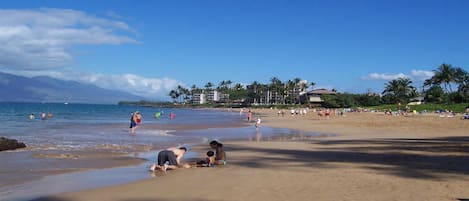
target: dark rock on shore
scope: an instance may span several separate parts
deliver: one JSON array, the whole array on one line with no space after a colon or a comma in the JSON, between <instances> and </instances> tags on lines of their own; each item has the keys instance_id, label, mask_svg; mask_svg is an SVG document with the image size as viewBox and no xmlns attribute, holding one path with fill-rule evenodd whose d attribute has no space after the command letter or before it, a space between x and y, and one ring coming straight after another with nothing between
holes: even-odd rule
<instances>
[{"instance_id":1,"label":"dark rock on shore","mask_svg":"<svg viewBox=\"0 0 469 201\"><path fill-rule=\"evenodd\" d=\"M0 151L10 150L14 150L20 148L24 148L27 146L22 142L18 142L18 141L14 139L10 139L2 137L0 137Z\"/></svg>"}]
</instances>

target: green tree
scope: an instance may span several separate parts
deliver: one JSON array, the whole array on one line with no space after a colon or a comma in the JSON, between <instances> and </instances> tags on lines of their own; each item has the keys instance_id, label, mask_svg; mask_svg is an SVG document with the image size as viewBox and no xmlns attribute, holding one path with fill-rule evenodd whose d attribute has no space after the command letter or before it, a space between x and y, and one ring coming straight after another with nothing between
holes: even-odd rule
<instances>
[{"instance_id":1,"label":"green tree","mask_svg":"<svg viewBox=\"0 0 469 201\"><path fill-rule=\"evenodd\" d=\"M238 83L237 83L233 86L232 90L235 91L239 91L245 88L244 87L242 84Z\"/></svg>"},{"instance_id":2,"label":"green tree","mask_svg":"<svg viewBox=\"0 0 469 201\"><path fill-rule=\"evenodd\" d=\"M355 95L354 97L357 105L362 106L376 106L380 104L380 101L381 97L377 94L363 94L359 95Z\"/></svg>"},{"instance_id":3,"label":"green tree","mask_svg":"<svg viewBox=\"0 0 469 201\"><path fill-rule=\"evenodd\" d=\"M416 88L412 86L411 87L412 81L408 78L397 78L399 79L392 80L387 83L386 83L384 91L382 92L383 96L388 94L394 97L394 101L395 100L399 102L406 103L408 102L410 98L414 97L417 95Z\"/></svg>"},{"instance_id":4,"label":"green tree","mask_svg":"<svg viewBox=\"0 0 469 201\"><path fill-rule=\"evenodd\" d=\"M207 82L204 87L206 87L204 88L208 91L212 90L213 84L211 82Z\"/></svg>"},{"instance_id":5,"label":"green tree","mask_svg":"<svg viewBox=\"0 0 469 201\"><path fill-rule=\"evenodd\" d=\"M311 89L314 90L314 88L316 85L316 83L314 82L310 82Z\"/></svg>"},{"instance_id":6,"label":"green tree","mask_svg":"<svg viewBox=\"0 0 469 201\"><path fill-rule=\"evenodd\" d=\"M459 67L455 69L455 81L458 85L458 93L463 97L463 101L466 102L468 101L469 97L469 73L463 69Z\"/></svg>"},{"instance_id":7,"label":"green tree","mask_svg":"<svg viewBox=\"0 0 469 201\"><path fill-rule=\"evenodd\" d=\"M456 81L456 70L451 64L447 64L443 63L435 70L433 70L434 74L432 77L424 81L424 86L426 86L439 85L444 84L445 91L448 93L452 92L451 82L452 83Z\"/></svg>"},{"instance_id":8,"label":"green tree","mask_svg":"<svg viewBox=\"0 0 469 201\"><path fill-rule=\"evenodd\" d=\"M440 85L435 85L433 86L425 92L425 97L424 97L426 102L435 103L441 103L446 102L446 95L444 91Z\"/></svg>"},{"instance_id":9,"label":"green tree","mask_svg":"<svg viewBox=\"0 0 469 201\"><path fill-rule=\"evenodd\" d=\"M291 104L295 102L294 98L295 90L295 85L296 85L294 81L290 80L288 80L285 84L285 90L287 91L286 98L285 98L287 103Z\"/></svg>"},{"instance_id":10,"label":"green tree","mask_svg":"<svg viewBox=\"0 0 469 201\"><path fill-rule=\"evenodd\" d=\"M179 97L179 95L177 91L176 90L172 90L169 92L169 96L173 99L173 102L177 102L176 101Z\"/></svg>"},{"instance_id":11,"label":"green tree","mask_svg":"<svg viewBox=\"0 0 469 201\"><path fill-rule=\"evenodd\" d=\"M270 83L269 87L271 92L270 103L273 104L277 104L283 101L284 100L281 100L284 93L284 88L283 84L280 79L276 77L272 77L270 80L271 83Z\"/></svg>"}]
</instances>

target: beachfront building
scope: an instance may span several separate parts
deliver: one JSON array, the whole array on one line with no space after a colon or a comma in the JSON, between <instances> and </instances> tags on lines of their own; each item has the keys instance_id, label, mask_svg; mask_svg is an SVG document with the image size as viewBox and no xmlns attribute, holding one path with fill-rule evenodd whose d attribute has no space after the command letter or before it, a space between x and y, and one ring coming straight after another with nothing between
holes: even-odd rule
<instances>
[{"instance_id":1,"label":"beachfront building","mask_svg":"<svg viewBox=\"0 0 469 201\"><path fill-rule=\"evenodd\" d=\"M219 92L216 90L210 90L207 94L207 101L210 102L216 102L220 100L220 92Z\"/></svg>"},{"instance_id":2,"label":"beachfront building","mask_svg":"<svg viewBox=\"0 0 469 201\"><path fill-rule=\"evenodd\" d=\"M302 96L305 97L307 99L310 104L321 104L325 101L320 97L323 95L335 95L336 93L335 91L324 89L315 89L311 91L310 91L305 94L307 96Z\"/></svg>"},{"instance_id":3,"label":"beachfront building","mask_svg":"<svg viewBox=\"0 0 469 201\"><path fill-rule=\"evenodd\" d=\"M225 102L227 101L229 96L216 90L209 90L208 92L204 90L200 93L194 93L192 96L192 101L190 101L194 104L201 104L210 103L221 102Z\"/></svg>"},{"instance_id":4,"label":"beachfront building","mask_svg":"<svg viewBox=\"0 0 469 201\"><path fill-rule=\"evenodd\" d=\"M419 105L423 104L424 101L424 97L418 97L410 99L410 103L409 101L408 105Z\"/></svg>"},{"instance_id":5,"label":"beachfront building","mask_svg":"<svg viewBox=\"0 0 469 201\"><path fill-rule=\"evenodd\" d=\"M206 103L206 97L204 93L196 93L192 95L192 101L190 101L194 104L202 104Z\"/></svg>"},{"instance_id":6,"label":"beachfront building","mask_svg":"<svg viewBox=\"0 0 469 201\"><path fill-rule=\"evenodd\" d=\"M247 84L246 88L251 94L250 98L249 96L248 98L248 102L249 104L258 105L264 105L269 103L269 100L271 100L272 94L267 85L260 84L256 82L254 84L248 85Z\"/></svg>"}]
</instances>

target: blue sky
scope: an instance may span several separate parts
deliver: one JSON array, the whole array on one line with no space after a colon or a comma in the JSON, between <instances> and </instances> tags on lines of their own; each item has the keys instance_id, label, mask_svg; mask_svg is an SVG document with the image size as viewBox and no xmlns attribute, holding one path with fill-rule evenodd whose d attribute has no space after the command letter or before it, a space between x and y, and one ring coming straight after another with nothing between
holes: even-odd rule
<instances>
[{"instance_id":1,"label":"blue sky","mask_svg":"<svg viewBox=\"0 0 469 201\"><path fill-rule=\"evenodd\" d=\"M153 98L166 98L168 90L178 84L189 86L195 84L201 87L208 81L216 83L222 80L244 83L250 83L255 80L266 83L274 75L284 81L298 77L315 82L318 87L334 88L344 92L362 93L370 89L380 93L386 81L401 76L411 77L418 87L422 80L431 75L431 71L444 62L467 69L469 64L469 2L464 0L438 1L362 1L358 0L330 1L243 1L239 0L185 1L49 1L1 1L4 17L13 16L11 20L0 20L0 40L3 32L8 33L16 27L25 27L29 31L19 32L23 41L34 36L34 47L18 44L8 38L10 46L0 51L8 51L9 58L0 58L0 70L29 76L41 74L91 83L105 88L120 89ZM56 17L46 23L35 21L39 15ZM59 33L63 40L55 43L50 33ZM37 57L44 54L49 55L47 61ZM73 22L65 24L60 21L68 18ZM28 55L22 56L25 51Z\"/></svg>"}]
</instances>

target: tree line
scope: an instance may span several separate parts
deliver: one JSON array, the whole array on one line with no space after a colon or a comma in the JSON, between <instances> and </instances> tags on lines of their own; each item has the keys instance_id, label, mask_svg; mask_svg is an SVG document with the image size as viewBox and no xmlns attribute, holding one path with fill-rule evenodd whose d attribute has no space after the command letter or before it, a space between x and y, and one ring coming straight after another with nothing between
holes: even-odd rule
<instances>
[{"instance_id":1,"label":"tree line","mask_svg":"<svg viewBox=\"0 0 469 201\"><path fill-rule=\"evenodd\" d=\"M300 99L301 94L306 93L308 87L315 87L315 82L308 83L300 78L296 78L283 82L277 77L270 78L270 83L265 84L255 81L246 86L240 83L234 83L230 80L223 80L216 86L211 82L206 83L202 89L193 84L190 88L185 88L180 85L175 89L171 90L168 95L172 98L174 102L185 103L189 103L192 98L195 94L206 94L215 89L226 96L223 96L223 101L229 103L236 102L240 102L252 104L264 104L262 105L271 104L275 105L284 104L298 104L302 103Z\"/></svg>"},{"instance_id":2,"label":"tree line","mask_svg":"<svg viewBox=\"0 0 469 201\"><path fill-rule=\"evenodd\" d=\"M413 85L412 87L412 81L408 78L401 78L389 81L385 86L383 93L383 98L387 103L398 102L407 103L412 98L419 96L424 97L425 102L434 103L466 103L469 99L469 73L460 67L454 67L450 64L442 63L437 69L433 70L434 75L430 78L425 80L423 84L423 90L419 93ZM453 86L457 86L457 90L453 90Z\"/></svg>"},{"instance_id":3,"label":"tree line","mask_svg":"<svg viewBox=\"0 0 469 201\"><path fill-rule=\"evenodd\" d=\"M469 73L460 67L454 67L450 64L443 63L434 70L434 75L423 82L422 91L419 92L410 78L404 77L392 80L386 83L381 94L373 93L358 94L346 93L338 93L334 95L322 95L321 97L324 101L322 106L334 108L375 106L385 104L407 104L414 98L423 96L426 103L469 103ZM216 86L210 82L204 85L204 88L200 88L193 84L189 90L180 85L175 89L170 91L169 95L174 102L189 103L194 94L207 93L214 89L226 95L224 102L228 103L237 102L242 102L246 104L275 105L309 104L307 98L301 98L307 91L309 87L313 88L316 84L313 82L307 83L300 78L291 79L283 82L277 77L272 77L269 83L264 84L255 81L245 87L239 83L234 84L229 80L223 80ZM452 87L457 87L455 91Z\"/></svg>"}]
</instances>

